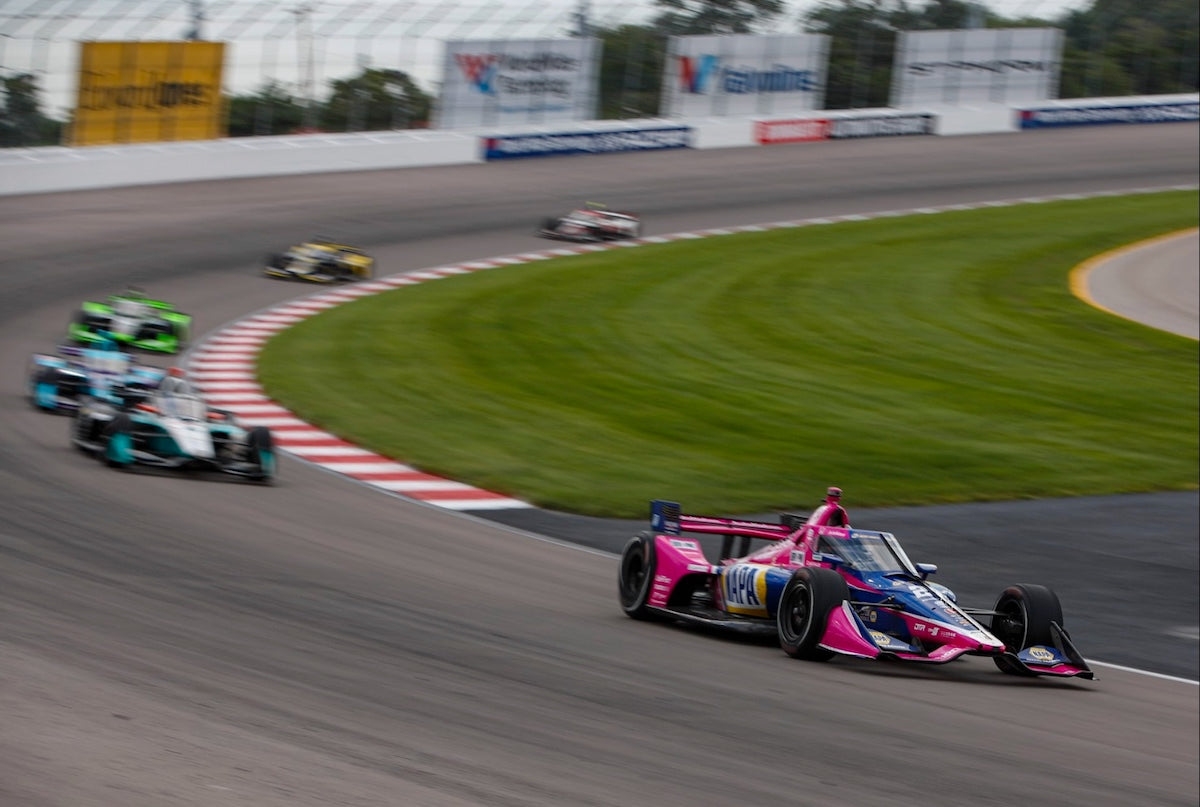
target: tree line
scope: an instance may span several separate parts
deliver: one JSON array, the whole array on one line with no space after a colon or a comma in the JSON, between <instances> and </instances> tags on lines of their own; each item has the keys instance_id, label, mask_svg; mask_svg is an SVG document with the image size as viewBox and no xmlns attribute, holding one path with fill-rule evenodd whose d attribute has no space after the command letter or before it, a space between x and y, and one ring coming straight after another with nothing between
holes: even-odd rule
<instances>
[{"instance_id":1,"label":"tree line","mask_svg":"<svg viewBox=\"0 0 1200 807\"><path fill-rule=\"evenodd\" d=\"M825 103L827 109L887 107L897 32L967 28L1059 27L1065 34L1059 93L1062 98L1197 92L1200 32L1200 9L1194 0L1095 0L1087 7L1066 12L1056 19L1003 17L970 0L929 0L919 5L903 0L827 0L793 20L795 29L831 37ZM563 34L596 36L603 44L599 86L599 108L602 119L658 116L668 36L781 31L786 24L784 0L655 0L660 12L649 24L589 28L582 19L577 29ZM254 92L226 97L229 136L268 135L307 131L363 131L427 127L435 99L403 71L368 67L354 77L330 81L326 98L309 102L280 82L269 82ZM35 76L23 72L0 80L4 96L0 111L0 147L60 143L65 124L43 113Z\"/></svg>"}]
</instances>

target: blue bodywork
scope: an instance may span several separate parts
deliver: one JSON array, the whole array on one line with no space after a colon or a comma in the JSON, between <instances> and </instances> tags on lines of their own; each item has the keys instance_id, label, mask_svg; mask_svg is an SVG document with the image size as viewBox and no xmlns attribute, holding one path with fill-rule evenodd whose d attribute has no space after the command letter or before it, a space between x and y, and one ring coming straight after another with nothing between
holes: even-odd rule
<instances>
[{"instance_id":1,"label":"blue bodywork","mask_svg":"<svg viewBox=\"0 0 1200 807\"><path fill-rule=\"evenodd\" d=\"M117 405L122 404L126 395L151 389L158 385L165 373L163 369L137 365L131 356L118 350L116 344L110 340L95 347L58 346L57 354L35 354L30 361L28 387L31 401L35 408L49 412L75 412L84 398L92 397Z\"/></svg>"}]
</instances>

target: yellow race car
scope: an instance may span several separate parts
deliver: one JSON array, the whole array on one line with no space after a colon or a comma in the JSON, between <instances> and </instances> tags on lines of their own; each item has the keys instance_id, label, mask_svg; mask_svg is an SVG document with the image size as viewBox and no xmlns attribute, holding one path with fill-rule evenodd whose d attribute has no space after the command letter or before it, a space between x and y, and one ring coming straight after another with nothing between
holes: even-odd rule
<instances>
[{"instance_id":1,"label":"yellow race car","mask_svg":"<svg viewBox=\"0 0 1200 807\"><path fill-rule=\"evenodd\" d=\"M374 259L358 248L335 242L323 237L318 236L308 241L292 247L285 252L274 254L268 257L263 272L266 276L287 279L294 279L320 283L330 283L371 279L374 272Z\"/></svg>"}]
</instances>

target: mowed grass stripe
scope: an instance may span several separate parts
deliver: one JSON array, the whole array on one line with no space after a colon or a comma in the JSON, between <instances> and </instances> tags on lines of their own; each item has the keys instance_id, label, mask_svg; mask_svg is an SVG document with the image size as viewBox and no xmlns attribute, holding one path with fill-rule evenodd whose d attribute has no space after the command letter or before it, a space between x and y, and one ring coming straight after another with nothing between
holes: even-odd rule
<instances>
[{"instance_id":1,"label":"mowed grass stripe","mask_svg":"<svg viewBox=\"0 0 1200 807\"><path fill-rule=\"evenodd\" d=\"M1198 194L1184 191L901 217L726 236L569 257L444 279L358 300L305 321L269 341L260 359L260 377L268 393L311 423L423 470L564 511L639 518L651 497L676 498L692 511L743 513L798 506L828 484L843 485L859 506L1004 499L1196 488L1199 462L1197 343L1108 315L1070 295L1069 269L1105 249L1196 224Z\"/></svg>"}]
</instances>

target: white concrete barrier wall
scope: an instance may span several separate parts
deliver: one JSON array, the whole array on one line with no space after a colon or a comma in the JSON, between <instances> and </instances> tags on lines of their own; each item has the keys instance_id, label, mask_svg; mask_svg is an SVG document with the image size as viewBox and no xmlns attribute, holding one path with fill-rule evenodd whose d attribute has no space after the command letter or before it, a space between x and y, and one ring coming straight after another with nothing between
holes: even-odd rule
<instances>
[{"instance_id":1,"label":"white concrete barrier wall","mask_svg":"<svg viewBox=\"0 0 1200 807\"><path fill-rule=\"evenodd\" d=\"M471 163L480 161L477 137L459 132L422 131L418 133L384 132L343 135L302 135L103 147L14 149L0 149L0 195L8 195L137 185L326 172L367 170Z\"/></svg>"},{"instance_id":2,"label":"white concrete barrier wall","mask_svg":"<svg viewBox=\"0 0 1200 807\"><path fill-rule=\"evenodd\" d=\"M1015 131L1013 110L1010 106L999 104L983 104L978 106L964 107L934 107L929 110L935 117L935 134L942 136L951 136L994 133Z\"/></svg>"},{"instance_id":3,"label":"white concrete barrier wall","mask_svg":"<svg viewBox=\"0 0 1200 807\"><path fill-rule=\"evenodd\" d=\"M504 135L612 131L670 126L690 126L692 147L701 149L754 146L757 123L790 118L782 114L767 117L596 121L556 126L454 131L424 130L346 134L320 134L101 147L64 148L0 149L0 195L10 195L190 181L476 163L483 160L483 138ZM997 105L942 107L918 110L866 110L798 111L794 118L840 120L887 115L932 115L935 135L963 135L1020 131L1023 111L1031 106ZM1200 94L1050 101L1035 105L1039 108L1084 109L1099 107L1195 105Z\"/></svg>"}]
</instances>

